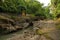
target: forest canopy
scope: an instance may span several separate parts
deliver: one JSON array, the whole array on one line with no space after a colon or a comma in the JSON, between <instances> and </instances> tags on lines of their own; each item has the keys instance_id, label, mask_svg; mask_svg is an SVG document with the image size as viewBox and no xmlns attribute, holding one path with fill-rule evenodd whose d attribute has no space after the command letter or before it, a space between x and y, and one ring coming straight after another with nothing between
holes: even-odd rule
<instances>
[{"instance_id":1,"label":"forest canopy","mask_svg":"<svg viewBox=\"0 0 60 40\"><path fill-rule=\"evenodd\" d=\"M27 14L31 14L39 16L42 16L49 19L50 18L54 18L58 17L59 14L60 16L60 7L59 9L60 5L60 0L51 0L51 5L45 6L44 8L43 3L42 5L39 1L35 0L17 0L19 1L15 0L0 0L0 12L5 12L12 13L16 14L14 13L21 14L23 13L21 12L25 12ZM50 13L51 10L52 13ZM50 8L51 8L51 9L50 10Z\"/></svg>"}]
</instances>

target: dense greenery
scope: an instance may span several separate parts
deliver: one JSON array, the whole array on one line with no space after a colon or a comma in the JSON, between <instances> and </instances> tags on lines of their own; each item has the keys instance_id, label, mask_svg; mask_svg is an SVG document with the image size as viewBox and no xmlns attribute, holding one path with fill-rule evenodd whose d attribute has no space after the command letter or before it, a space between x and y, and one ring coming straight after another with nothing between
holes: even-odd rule
<instances>
[{"instance_id":1,"label":"dense greenery","mask_svg":"<svg viewBox=\"0 0 60 40\"><path fill-rule=\"evenodd\" d=\"M51 1L52 13L53 13L55 18L60 16L60 0L51 0Z\"/></svg>"},{"instance_id":2,"label":"dense greenery","mask_svg":"<svg viewBox=\"0 0 60 40\"><path fill-rule=\"evenodd\" d=\"M41 18L47 18L47 19L54 18L52 17L52 14L50 14L50 9L49 8L50 8L50 5L46 7L43 7L43 4L41 4L40 2L37 1L37 0L19 0L17 1L17 0L2 0L0 1L0 12L10 12L10 13L17 13L18 14L18 13L21 14L22 12L25 12L26 14L32 14L36 16L40 16ZM59 7L56 8L59 9ZM54 7L57 6L55 5ZM54 5L54 4L51 4ZM54 3L52 2L52 3ZM53 14L54 15L54 14Z\"/></svg>"},{"instance_id":3,"label":"dense greenery","mask_svg":"<svg viewBox=\"0 0 60 40\"><path fill-rule=\"evenodd\" d=\"M19 1L15 0L6 0L3 2L4 1L0 1L0 8L2 11L13 12L20 12L25 11L29 13L36 13L37 10L38 12L39 8L41 9L42 8L40 3L34 0L27 0L29 1L25 0L17 0Z\"/></svg>"}]
</instances>

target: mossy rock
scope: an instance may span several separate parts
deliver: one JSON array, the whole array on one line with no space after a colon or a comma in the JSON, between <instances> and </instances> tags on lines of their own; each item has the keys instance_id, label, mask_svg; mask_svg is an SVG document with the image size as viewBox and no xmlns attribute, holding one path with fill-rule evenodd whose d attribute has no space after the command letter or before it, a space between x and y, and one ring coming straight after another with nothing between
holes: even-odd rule
<instances>
[{"instance_id":1,"label":"mossy rock","mask_svg":"<svg viewBox=\"0 0 60 40\"><path fill-rule=\"evenodd\" d=\"M36 33L40 35L44 34L44 33L41 29L37 29L36 32Z\"/></svg>"},{"instance_id":2,"label":"mossy rock","mask_svg":"<svg viewBox=\"0 0 60 40\"><path fill-rule=\"evenodd\" d=\"M56 25L56 28L60 30L60 25Z\"/></svg>"}]
</instances>

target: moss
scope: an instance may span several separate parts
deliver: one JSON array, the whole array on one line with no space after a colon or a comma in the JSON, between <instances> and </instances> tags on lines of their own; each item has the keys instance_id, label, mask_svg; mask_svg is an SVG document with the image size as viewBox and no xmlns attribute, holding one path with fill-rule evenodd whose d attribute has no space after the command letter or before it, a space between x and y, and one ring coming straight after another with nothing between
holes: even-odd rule
<instances>
[{"instance_id":1,"label":"moss","mask_svg":"<svg viewBox=\"0 0 60 40\"><path fill-rule=\"evenodd\" d=\"M42 30L38 29L37 28L36 33L40 35L44 34L44 32Z\"/></svg>"},{"instance_id":2,"label":"moss","mask_svg":"<svg viewBox=\"0 0 60 40\"><path fill-rule=\"evenodd\" d=\"M60 25L57 25L56 28L60 30Z\"/></svg>"}]
</instances>

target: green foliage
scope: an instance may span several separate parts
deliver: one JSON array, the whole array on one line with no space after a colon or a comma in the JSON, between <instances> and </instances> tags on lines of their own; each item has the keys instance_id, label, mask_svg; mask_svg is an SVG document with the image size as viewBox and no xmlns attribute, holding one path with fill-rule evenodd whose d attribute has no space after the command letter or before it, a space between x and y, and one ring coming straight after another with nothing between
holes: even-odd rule
<instances>
[{"instance_id":1,"label":"green foliage","mask_svg":"<svg viewBox=\"0 0 60 40\"><path fill-rule=\"evenodd\" d=\"M45 15L47 19L49 19L51 14L50 15L50 11L49 6L47 7L45 7Z\"/></svg>"},{"instance_id":2,"label":"green foliage","mask_svg":"<svg viewBox=\"0 0 60 40\"><path fill-rule=\"evenodd\" d=\"M0 9L4 12L9 12L20 13L25 10L26 13L31 14L41 14L42 13L43 14L42 4L39 2L35 0L17 0L19 1L15 0L5 0L4 2L2 1L0 2L1 6L0 4Z\"/></svg>"},{"instance_id":3,"label":"green foliage","mask_svg":"<svg viewBox=\"0 0 60 40\"><path fill-rule=\"evenodd\" d=\"M32 13L36 14L39 10L41 10L42 6L43 5L38 2L38 1L35 1L27 3L27 11L28 13ZM40 11L40 12L41 12L42 11Z\"/></svg>"},{"instance_id":4,"label":"green foliage","mask_svg":"<svg viewBox=\"0 0 60 40\"><path fill-rule=\"evenodd\" d=\"M43 18L43 17L46 18L50 18L51 16L51 14L49 14L50 10L49 11L49 6L47 7L41 7L44 5L42 4L36 0L17 0L19 1L15 0L6 0L2 1L2 0L0 2L0 11L5 12L18 13L20 13L20 15L23 11L27 14L31 14L39 16Z\"/></svg>"},{"instance_id":5,"label":"green foliage","mask_svg":"<svg viewBox=\"0 0 60 40\"><path fill-rule=\"evenodd\" d=\"M38 7L41 7L41 4L38 2L34 0L33 1L31 0L26 1L28 0L17 0L19 1L15 0L6 0L3 2L2 0L0 3L0 9L2 9L2 11L11 12L22 12L23 10L27 10L27 13L36 13L36 12L38 9Z\"/></svg>"},{"instance_id":6,"label":"green foliage","mask_svg":"<svg viewBox=\"0 0 60 40\"><path fill-rule=\"evenodd\" d=\"M2 10L2 11L9 12L21 12L19 11L23 10L24 6L22 5L24 5L24 1L22 0L17 0L19 1L15 0L5 0L5 1L0 3L1 4L0 7Z\"/></svg>"},{"instance_id":7,"label":"green foliage","mask_svg":"<svg viewBox=\"0 0 60 40\"><path fill-rule=\"evenodd\" d=\"M53 8L52 12L55 17L55 19L57 15L60 14L60 0L51 0L52 10Z\"/></svg>"}]
</instances>

